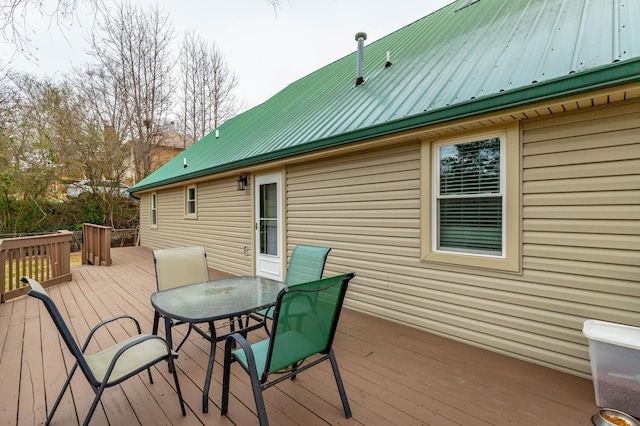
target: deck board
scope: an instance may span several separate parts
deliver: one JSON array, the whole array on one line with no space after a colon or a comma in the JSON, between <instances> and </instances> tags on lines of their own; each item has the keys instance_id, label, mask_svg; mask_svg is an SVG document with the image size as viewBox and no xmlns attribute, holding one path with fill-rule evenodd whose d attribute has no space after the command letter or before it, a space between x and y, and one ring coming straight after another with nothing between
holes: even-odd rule
<instances>
[{"instance_id":1,"label":"deck board","mask_svg":"<svg viewBox=\"0 0 640 426\"><path fill-rule=\"evenodd\" d=\"M503 425L591 425L590 416L597 411L591 381L505 356L351 310L344 309L334 346L353 414L352 419L345 419L330 365L326 363L303 373L294 381L285 381L264 393L270 423L276 425ZM163 363L151 369L155 383L150 384L145 373L106 390L92 420L91 425L240 425L257 424L254 402L246 373L232 368L230 405L228 416L220 416L223 344L218 346L210 393L209 413L201 413L201 395L210 344L193 332L182 349L176 364L187 411L187 417L181 416L172 378ZM0 423L8 425L30 425L43 423L73 363L73 359L41 303L28 297L21 297L0 305ZM151 331L153 315L148 296L156 289L151 251L140 247L112 249L113 265L107 266L84 265L72 268L73 281L50 287L48 291L81 345L91 328L101 320L126 313L138 319L144 332ZM83 420L94 395L83 377L77 373L54 418L54 425L78 424L78 417ZM132 325L119 322L108 326L90 346L91 350L103 348L133 333ZM187 327L176 327L174 331L176 341L184 335ZM252 340L266 337L261 330L251 335Z\"/></svg>"}]
</instances>

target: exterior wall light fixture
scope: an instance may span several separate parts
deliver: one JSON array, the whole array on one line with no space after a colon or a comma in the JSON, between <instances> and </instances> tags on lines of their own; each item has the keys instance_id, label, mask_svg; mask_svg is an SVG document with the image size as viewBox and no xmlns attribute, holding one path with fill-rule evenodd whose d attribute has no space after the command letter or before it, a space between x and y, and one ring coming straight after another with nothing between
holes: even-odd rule
<instances>
[{"instance_id":1,"label":"exterior wall light fixture","mask_svg":"<svg viewBox=\"0 0 640 426\"><path fill-rule=\"evenodd\" d=\"M244 175L240 175L237 180L237 190L240 191L244 191L248 184L248 178Z\"/></svg>"}]
</instances>

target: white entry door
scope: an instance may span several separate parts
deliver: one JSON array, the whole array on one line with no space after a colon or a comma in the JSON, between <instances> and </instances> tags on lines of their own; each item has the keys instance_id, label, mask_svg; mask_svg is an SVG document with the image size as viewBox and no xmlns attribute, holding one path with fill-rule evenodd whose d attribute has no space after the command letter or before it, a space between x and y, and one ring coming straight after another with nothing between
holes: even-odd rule
<instances>
[{"instance_id":1,"label":"white entry door","mask_svg":"<svg viewBox=\"0 0 640 426\"><path fill-rule=\"evenodd\" d=\"M282 270L283 260L282 227L282 177L280 173L275 173L255 177L255 215L256 275L281 281L284 279Z\"/></svg>"}]
</instances>

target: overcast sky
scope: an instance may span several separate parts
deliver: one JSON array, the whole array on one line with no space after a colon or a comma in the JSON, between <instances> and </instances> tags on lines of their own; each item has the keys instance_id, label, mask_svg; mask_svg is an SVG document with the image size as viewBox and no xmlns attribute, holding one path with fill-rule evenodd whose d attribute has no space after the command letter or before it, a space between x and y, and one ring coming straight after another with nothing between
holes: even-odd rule
<instances>
[{"instance_id":1,"label":"overcast sky","mask_svg":"<svg viewBox=\"0 0 640 426\"><path fill-rule=\"evenodd\" d=\"M251 107L263 102L292 82L356 50L357 44L353 36L363 30L368 36L366 43L370 43L454 1L452 0L284 0L282 7L275 12L266 0L158 0L161 9L169 14L179 38L184 31L192 30L206 39L215 41L224 55L229 66L239 79L238 95ZM48 19L31 14L28 22L34 32L32 37L37 64L18 56L13 59L12 68L54 77L86 62L87 36L92 24L92 17L80 14L80 22L62 31L53 24L52 28ZM2 59L6 61L9 48L3 47ZM150 0L141 0L148 4L156 3Z\"/></svg>"}]
</instances>

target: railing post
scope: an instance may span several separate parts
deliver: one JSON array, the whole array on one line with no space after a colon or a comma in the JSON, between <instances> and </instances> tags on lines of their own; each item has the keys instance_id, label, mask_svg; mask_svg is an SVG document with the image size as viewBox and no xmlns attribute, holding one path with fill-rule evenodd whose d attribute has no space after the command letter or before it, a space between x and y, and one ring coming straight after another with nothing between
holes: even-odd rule
<instances>
[{"instance_id":1,"label":"railing post","mask_svg":"<svg viewBox=\"0 0 640 426\"><path fill-rule=\"evenodd\" d=\"M85 223L83 225L82 246L81 250L82 254L82 264L102 265L103 260L106 266L108 266L112 264L110 253L112 228L110 227Z\"/></svg>"},{"instance_id":2,"label":"railing post","mask_svg":"<svg viewBox=\"0 0 640 426\"><path fill-rule=\"evenodd\" d=\"M6 291L7 282L6 269L6 256L5 251L0 249L0 303L4 303L4 295ZM0 248L2 245L2 240L0 240Z\"/></svg>"}]
</instances>

